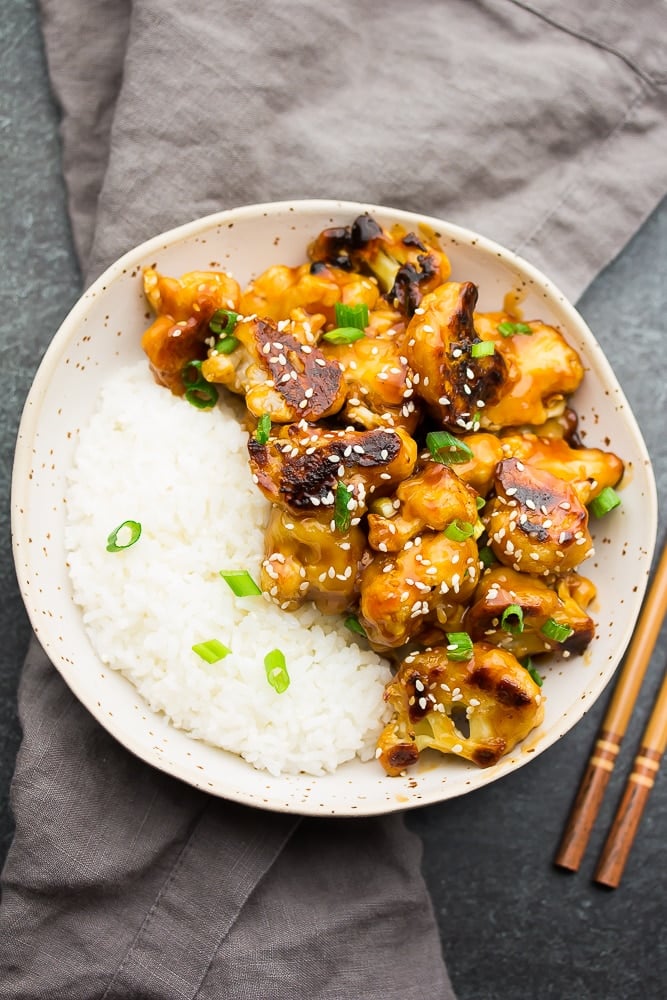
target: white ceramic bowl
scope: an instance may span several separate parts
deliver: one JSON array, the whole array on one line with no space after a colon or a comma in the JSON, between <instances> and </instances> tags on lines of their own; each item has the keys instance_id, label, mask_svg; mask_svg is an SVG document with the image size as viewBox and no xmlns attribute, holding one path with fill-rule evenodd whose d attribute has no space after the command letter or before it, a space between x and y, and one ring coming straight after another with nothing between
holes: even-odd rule
<instances>
[{"instance_id":1,"label":"white ceramic bowl","mask_svg":"<svg viewBox=\"0 0 667 1000\"><path fill-rule=\"evenodd\" d=\"M509 251L476 234L445 222L377 206L323 200L248 206L200 219L146 242L114 263L79 300L57 332L42 362L27 399L19 431L13 476L12 517L14 555L21 592L37 637L72 690L92 714L128 749L150 764L215 795L264 808L308 814L359 815L386 812L442 800L476 789L518 768L563 736L592 705L614 673L632 632L647 581L654 546L657 521L655 487L648 454L629 406L596 340L580 316L546 277ZM480 286L480 310L501 309L506 292L517 291L525 318L539 318L560 328L585 361L586 378L574 401L588 446L611 447L627 464L622 507L593 526L597 553L584 569L599 589L593 611L598 633L585 656L552 663L545 668L546 715L543 725L495 767L482 770L457 758L426 756L407 777L387 778L377 763L348 763L329 776L270 776L231 754L190 738L149 709L127 679L100 664L85 634L79 609L73 604L64 545L66 475L73 459L78 429L86 424L94 409L99 388L110 372L142 357L140 338L149 316L142 290L141 269L149 264L170 275L218 266L231 270L242 284L273 263L300 264L308 242L325 226L347 224L367 210L382 224L426 225L435 230L451 259L453 280L471 280Z\"/></svg>"}]
</instances>

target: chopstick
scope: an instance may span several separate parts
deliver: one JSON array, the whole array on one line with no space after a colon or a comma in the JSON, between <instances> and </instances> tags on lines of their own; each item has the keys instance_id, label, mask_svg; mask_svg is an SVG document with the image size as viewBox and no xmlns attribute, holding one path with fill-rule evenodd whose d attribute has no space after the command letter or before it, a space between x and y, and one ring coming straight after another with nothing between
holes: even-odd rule
<instances>
[{"instance_id":1,"label":"chopstick","mask_svg":"<svg viewBox=\"0 0 667 1000\"><path fill-rule=\"evenodd\" d=\"M594 877L595 881L613 888L618 887L646 803L653 785L667 741L667 671L647 725L621 800L601 855Z\"/></svg>"},{"instance_id":2,"label":"chopstick","mask_svg":"<svg viewBox=\"0 0 667 1000\"><path fill-rule=\"evenodd\" d=\"M663 621L667 612L667 544L663 549L659 563L646 597L629 649L609 706L602 722L595 745L579 788L554 864L576 872L581 862L626 730Z\"/></svg>"}]
</instances>

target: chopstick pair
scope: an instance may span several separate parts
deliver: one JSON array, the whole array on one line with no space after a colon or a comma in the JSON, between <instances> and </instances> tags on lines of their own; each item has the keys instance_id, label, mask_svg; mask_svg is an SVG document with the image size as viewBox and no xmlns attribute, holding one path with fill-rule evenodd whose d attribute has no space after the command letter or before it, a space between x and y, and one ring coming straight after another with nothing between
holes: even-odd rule
<instances>
[{"instance_id":1,"label":"chopstick pair","mask_svg":"<svg viewBox=\"0 0 667 1000\"><path fill-rule=\"evenodd\" d=\"M667 612L667 548L666 544L647 595L621 672L576 797L555 861L558 866L574 871L579 868L623 739L663 621ZM667 740L667 679L666 675L647 725L621 800L594 875L595 881L613 888L618 886L647 800L654 783Z\"/></svg>"}]
</instances>

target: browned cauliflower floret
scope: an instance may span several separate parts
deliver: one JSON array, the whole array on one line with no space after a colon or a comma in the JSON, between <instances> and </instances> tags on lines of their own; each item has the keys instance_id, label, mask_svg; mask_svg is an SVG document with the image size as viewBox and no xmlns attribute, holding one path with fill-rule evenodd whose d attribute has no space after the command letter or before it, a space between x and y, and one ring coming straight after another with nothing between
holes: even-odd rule
<instances>
[{"instance_id":1,"label":"browned cauliflower floret","mask_svg":"<svg viewBox=\"0 0 667 1000\"><path fill-rule=\"evenodd\" d=\"M371 309L375 307L380 294L376 282L366 276L333 267L304 264L297 267L278 265L269 268L247 286L243 292L240 302L240 311L245 315L256 315L278 321L290 318L294 309L301 308L310 314L322 313L329 324L335 321L335 303L355 304L364 303Z\"/></svg>"},{"instance_id":2,"label":"browned cauliflower floret","mask_svg":"<svg viewBox=\"0 0 667 1000\"><path fill-rule=\"evenodd\" d=\"M422 468L400 484L396 490L397 506L390 502L391 512L389 517L374 512L368 515L369 544L376 550L384 552L396 552L403 548L406 542L424 530L443 530L456 520L473 526L478 518L475 492L469 487L447 466L430 460Z\"/></svg>"},{"instance_id":3,"label":"browned cauliflower floret","mask_svg":"<svg viewBox=\"0 0 667 1000\"><path fill-rule=\"evenodd\" d=\"M428 532L406 543L400 552L376 556L362 574L361 584L359 620L374 648L381 650L401 647L418 635L433 621L437 621L436 611L440 605L465 603L473 593L479 577L479 561L476 543L470 538L460 542L451 540L442 532Z\"/></svg>"},{"instance_id":4,"label":"browned cauliflower floret","mask_svg":"<svg viewBox=\"0 0 667 1000\"><path fill-rule=\"evenodd\" d=\"M420 407L413 397L412 375L397 338L391 327L382 334L365 336L349 344L334 345L321 340L319 345L324 355L341 366L346 392L346 399L342 415L348 423L368 428L383 426L402 426L411 433L415 430L421 416ZM371 314L369 323L373 324L376 314ZM372 325L367 328L367 333L372 333Z\"/></svg>"},{"instance_id":5,"label":"browned cauliflower floret","mask_svg":"<svg viewBox=\"0 0 667 1000\"><path fill-rule=\"evenodd\" d=\"M494 764L542 722L544 712L540 689L525 668L521 666L512 653L483 642L473 644L470 659L454 660L452 651L445 646L406 656L396 675L387 687L385 697L394 710L394 716L381 734L378 745L378 758L389 775L398 775L417 760L424 749L431 749L465 758L484 768Z\"/></svg>"},{"instance_id":6,"label":"browned cauliflower floret","mask_svg":"<svg viewBox=\"0 0 667 1000\"><path fill-rule=\"evenodd\" d=\"M211 334L208 323L218 309L237 310L240 290L235 279L223 272L190 272L177 279L161 275L152 268L146 268L143 274L144 292L151 307L156 314L156 319L145 331L142 338L142 347L148 358L155 380L180 396L187 390L182 375L184 367L193 361L202 361L207 356Z\"/></svg>"},{"instance_id":7,"label":"browned cauliflower floret","mask_svg":"<svg viewBox=\"0 0 667 1000\"><path fill-rule=\"evenodd\" d=\"M143 273L144 292L151 307L157 316L170 316L174 322L195 318L206 324L218 309L237 311L239 306L240 288L236 280L230 275L224 272L195 271L183 274L179 279L162 275L152 268L146 268Z\"/></svg>"},{"instance_id":8,"label":"browned cauliflower floret","mask_svg":"<svg viewBox=\"0 0 667 1000\"><path fill-rule=\"evenodd\" d=\"M340 521L342 500L346 497L347 510L355 523L365 511L370 497L391 492L400 481L410 475L415 465L417 449L414 440L401 429L378 429L370 431L330 430L303 421L282 429L262 444L252 437L248 443L251 468L255 482L270 501L298 513L328 513L329 522L337 514ZM335 521L330 530L336 531Z\"/></svg>"},{"instance_id":9,"label":"browned cauliflower floret","mask_svg":"<svg viewBox=\"0 0 667 1000\"><path fill-rule=\"evenodd\" d=\"M217 353L214 348L200 369L207 382L223 384L234 393L245 395L246 406L252 415L259 418L267 412L273 422L290 423L300 419L315 420L335 414L343 405L345 393L340 366L325 358L319 348L302 343L290 332L288 323L281 330L274 322L255 318L243 318L238 321L233 330L233 337L238 343L230 353Z\"/></svg>"},{"instance_id":10,"label":"browned cauliflower floret","mask_svg":"<svg viewBox=\"0 0 667 1000\"><path fill-rule=\"evenodd\" d=\"M577 389L583 378L584 370L578 355L558 330L538 320L517 324L505 313L475 314L474 323L480 337L493 343L497 354L502 357L506 367L507 375L500 397L483 408L479 415L482 428L495 429L526 424L539 425L563 413L569 396ZM525 330L504 337L501 330L507 328Z\"/></svg>"},{"instance_id":11,"label":"browned cauliflower floret","mask_svg":"<svg viewBox=\"0 0 667 1000\"><path fill-rule=\"evenodd\" d=\"M549 472L534 468L515 459L506 459L498 464L495 479L495 498L489 501L481 513L489 538L489 543L498 560L518 571L533 575L562 574L573 569L593 553L592 541L588 528L588 513L572 486Z\"/></svg>"},{"instance_id":12,"label":"browned cauliflower floret","mask_svg":"<svg viewBox=\"0 0 667 1000\"><path fill-rule=\"evenodd\" d=\"M504 454L528 463L533 467L548 472L572 485L581 503L587 504L606 488L616 486L622 478L624 470L623 462L615 454L595 448L571 447L563 437L543 436L532 433L502 435L500 441Z\"/></svg>"},{"instance_id":13,"label":"browned cauliflower floret","mask_svg":"<svg viewBox=\"0 0 667 1000\"><path fill-rule=\"evenodd\" d=\"M466 627L474 640L484 640L510 650L518 659L558 649L571 653L582 653L594 637L595 626L585 609L595 595L595 588L587 579L574 573L568 573L550 586L542 579L518 572L504 566L496 565L487 570L481 578L465 618ZM559 642L549 636L549 621L562 626L564 638Z\"/></svg>"},{"instance_id":14,"label":"browned cauliflower floret","mask_svg":"<svg viewBox=\"0 0 667 1000\"><path fill-rule=\"evenodd\" d=\"M346 270L363 272L374 276L387 301L405 315L410 316L418 306L423 295L432 290L448 278L451 270L449 260L441 249L431 242L397 225L387 232L371 216L363 215L357 218L351 226L339 227L323 230L309 247L308 253L315 266L322 263Z\"/></svg>"},{"instance_id":15,"label":"browned cauliflower floret","mask_svg":"<svg viewBox=\"0 0 667 1000\"><path fill-rule=\"evenodd\" d=\"M327 614L342 613L354 604L358 591L359 576L365 562L366 543L365 534L359 527L350 525L344 532L331 531L329 516L315 515L297 515L273 506L265 534L265 556L261 570L261 587L284 610L294 610L307 600L314 602L319 610Z\"/></svg>"},{"instance_id":16,"label":"browned cauliflower floret","mask_svg":"<svg viewBox=\"0 0 667 1000\"><path fill-rule=\"evenodd\" d=\"M478 293L474 283L446 282L424 298L405 333L405 354L414 373L415 393L421 397L441 426L453 432L472 430L478 413L501 398L507 378L506 365L501 354L497 352L476 356L475 352L480 339L473 322L473 312Z\"/></svg>"}]
</instances>

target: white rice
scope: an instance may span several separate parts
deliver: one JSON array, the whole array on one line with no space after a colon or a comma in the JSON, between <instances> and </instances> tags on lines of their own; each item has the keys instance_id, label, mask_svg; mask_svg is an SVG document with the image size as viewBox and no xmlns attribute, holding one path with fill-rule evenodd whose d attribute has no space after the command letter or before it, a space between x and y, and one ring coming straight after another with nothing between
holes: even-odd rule
<instances>
[{"instance_id":1,"label":"white rice","mask_svg":"<svg viewBox=\"0 0 667 1000\"><path fill-rule=\"evenodd\" d=\"M101 661L129 677L153 709L165 713L174 725L207 742L239 754L255 766L271 772L321 774L354 757L370 759L386 712L381 695L390 672L385 660L359 647L339 617L322 615L309 604L290 614L259 597L237 599L219 574L220 569L246 569L258 581L268 504L252 481L247 462L246 436L230 403L211 411L200 411L154 383L144 361L107 379L96 414L80 434L68 487L66 543L75 600L81 607L88 636ZM291 685L280 695L267 682L263 656L276 647L285 654ZM142 533L138 543L119 553L106 552L107 535L127 518L141 522ZM233 651L224 659L210 666L191 650L193 644L217 638Z\"/></svg>"}]
</instances>

